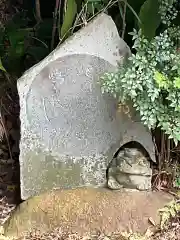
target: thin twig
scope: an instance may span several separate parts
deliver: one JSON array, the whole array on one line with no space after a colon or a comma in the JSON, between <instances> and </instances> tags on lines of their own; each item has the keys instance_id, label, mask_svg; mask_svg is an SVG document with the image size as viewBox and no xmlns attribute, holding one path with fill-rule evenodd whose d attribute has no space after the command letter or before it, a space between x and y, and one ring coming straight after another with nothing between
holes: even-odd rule
<instances>
[{"instance_id":1,"label":"thin twig","mask_svg":"<svg viewBox=\"0 0 180 240\"><path fill-rule=\"evenodd\" d=\"M122 35L121 36L123 40L124 38L126 26L126 19L125 21L126 15L127 5L127 1L124 1L124 5L123 14L123 20L122 18L123 22L122 31Z\"/></svg>"},{"instance_id":2,"label":"thin twig","mask_svg":"<svg viewBox=\"0 0 180 240\"><path fill-rule=\"evenodd\" d=\"M59 4L58 13L58 21L57 19L58 33L59 38L60 40L61 32L61 0L60 0ZM64 1L64 6L66 6L65 3Z\"/></svg>"},{"instance_id":3,"label":"thin twig","mask_svg":"<svg viewBox=\"0 0 180 240\"><path fill-rule=\"evenodd\" d=\"M119 1L120 0L114 0L116 1L110 0L108 4L107 3L106 7L100 10L95 14L88 19L87 20L86 22L88 22L92 20L94 18L99 14L106 11L107 9L111 7ZM76 25L77 22L80 17L81 14L80 14L82 11L84 9L81 9L81 12L78 14L78 19L76 18L75 22L71 28L65 33L60 42L61 43L64 39L66 35L70 30L71 32L72 34L73 32L75 27L78 27L84 25L84 23L81 23ZM85 3L85 7L86 5L88 3Z\"/></svg>"},{"instance_id":4,"label":"thin twig","mask_svg":"<svg viewBox=\"0 0 180 240\"><path fill-rule=\"evenodd\" d=\"M153 145L154 143L155 152L156 156L157 156L159 162L160 154L157 146L155 137L152 137Z\"/></svg>"},{"instance_id":5,"label":"thin twig","mask_svg":"<svg viewBox=\"0 0 180 240\"><path fill-rule=\"evenodd\" d=\"M170 162L170 149L171 151L170 146L170 139L168 137L167 142L167 162Z\"/></svg>"},{"instance_id":6,"label":"thin twig","mask_svg":"<svg viewBox=\"0 0 180 240\"><path fill-rule=\"evenodd\" d=\"M128 0L122 0L127 2L126 3L126 4L128 8L129 8L136 18L138 21L140 25L141 23L141 21L139 17L132 7L131 6L127 1Z\"/></svg>"},{"instance_id":7,"label":"thin twig","mask_svg":"<svg viewBox=\"0 0 180 240\"><path fill-rule=\"evenodd\" d=\"M8 135L4 122L1 110L0 111L0 122L4 130L4 132L6 139L8 147L10 157L11 161L12 159L13 161L12 154L9 141Z\"/></svg>"},{"instance_id":8,"label":"thin twig","mask_svg":"<svg viewBox=\"0 0 180 240\"><path fill-rule=\"evenodd\" d=\"M72 28L71 29L71 35L73 33L76 26L77 26L78 20L79 20L82 13L83 13L84 9L88 3L88 0L84 5L79 13L80 14L77 14L75 21ZM84 23L83 22L83 24L84 24Z\"/></svg>"},{"instance_id":9,"label":"thin twig","mask_svg":"<svg viewBox=\"0 0 180 240\"><path fill-rule=\"evenodd\" d=\"M58 13L59 8L60 9L59 7L60 3L61 5L60 0L56 0L55 9L54 13L53 26L52 31L51 46L51 52L54 48L55 37L57 25Z\"/></svg>"},{"instance_id":10,"label":"thin twig","mask_svg":"<svg viewBox=\"0 0 180 240\"><path fill-rule=\"evenodd\" d=\"M164 155L164 150L165 138L164 133L162 133L161 142L160 156L159 161L159 170L161 170L162 166L162 161L165 156Z\"/></svg>"},{"instance_id":11,"label":"thin twig","mask_svg":"<svg viewBox=\"0 0 180 240\"><path fill-rule=\"evenodd\" d=\"M40 0L35 0L35 5L36 15L36 19L38 23L42 21L40 7Z\"/></svg>"},{"instance_id":12,"label":"thin twig","mask_svg":"<svg viewBox=\"0 0 180 240\"><path fill-rule=\"evenodd\" d=\"M32 38L38 41L44 45L44 47L48 48L48 45L39 39L33 36Z\"/></svg>"},{"instance_id":13,"label":"thin twig","mask_svg":"<svg viewBox=\"0 0 180 240\"><path fill-rule=\"evenodd\" d=\"M99 10L94 16L90 17L87 21L90 21L91 20L99 14L99 13L104 12L109 8L111 7L119 1L120 0L116 0L114 1L110 0L109 2L104 9Z\"/></svg>"}]
</instances>

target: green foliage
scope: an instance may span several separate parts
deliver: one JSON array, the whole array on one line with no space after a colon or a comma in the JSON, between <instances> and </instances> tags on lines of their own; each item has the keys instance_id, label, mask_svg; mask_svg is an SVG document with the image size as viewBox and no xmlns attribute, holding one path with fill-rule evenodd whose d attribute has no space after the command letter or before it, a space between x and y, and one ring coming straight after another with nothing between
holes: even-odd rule
<instances>
[{"instance_id":1,"label":"green foliage","mask_svg":"<svg viewBox=\"0 0 180 240\"><path fill-rule=\"evenodd\" d=\"M87 12L92 15L94 15L98 12L104 9L106 9L106 8L108 5L110 1L106 0L86 0L85 2L87 5ZM112 5L114 4L112 0Z\"/></svg>"},{"instance_id":2,"label":"green foliage","mask_svg":"<svg viewBox=\"0 0 180 240\"><path fill-rule=\"evenodd\" d=\"M146 0L144 4L142 6L140 12L139 17L141 21L141 22L139 25L139 26L142 30L142 32L148 39L152 39L156 34L156 30L159 26L161 21L161 18L159 14L159 4L158 0Z\"/></svg>"},{"instance_id":3,"label":"green foliage","mask_svg":"<svg viewBox=\"0 0 180 240\"><path fill-rule=\"evenodd\" d=\"M105 2L106 1L96 0L88 0L87 3L87 8L89 13L93 15L93 13L94 15L96 11L99 11L104 8Z\"/></svg>"},{"instance_id":4,"label":"green foliage","mask_svg":"<svg viewBox=\"0 0 180 240\"><path fill-rule=\"evenodd\" d=\"M28 67L35 63L36 63L46 56L49 51L47 45L40 40L41 39L36 38L36 33L33 28L28 28L28 22L24 15L20 13L20 14L15 15L13 19L7 23L4 27L0 29L0 57L1 55L0 69L4 71L6 69L8 73L13 75L18 76ZM26 66L25 65L28 61L25 60L31 58L31 64Z\"/></svg>"},{"instance_id":5,"label":"green foliage","mask_svg":"<svg viewBox=\"0 0 180 240\"><path fill-rule=\"evenodd\" d=\"M178 12L174 5L179 2L176 0L159 0L160 5L159 9L159 13L160 11L162 23L168 26L172 25L171 24L171 21L175 19L177 16Z\"/></svg>"},{"instance_id":6,"label":"green foliage","mask_svg":"<svg viewBox=\"0 0 180 240\"><path fill-rule=\"evenodd\" d=\"M63 2L65 3L63 4L62 5L62 9L57 10L58 14L58 20L59 26L58 24L59 32L59 36L60 42L62 42L69 37L75 30L76 32L76 27L78 31L79 27L76 26L81 26L82 26L92 17L96 15L96 13L102 10L108 5L109 1L107 0L68 0ZM61 14L58 13L62 11L63 12L63 16L61 19Z\"/></svg>"},{"instance_id":7,"label":"green foliage","mask_svg":"<svg viewBox=\"0 0 180 240\"><path fill-rule=\"evenodd\" d=\"M0 57L0 70L4 72L6 72L5 68L4 68Z\"/></svg>"},{"instance_id":8,"label":"green foliage","mask_svg":"<svg viewBox=\"0 0 180 240\"><path fill-rule=\"evenodd\" d=\"M179 200L174 200L169 203L163 208L159 210L160 218L160 227L161 229L165 229L167 227L167 223L172 219L170 218L175 218L180 212L180 204Z\"/></svg>"},{"instance_id":9,"label":"green foliage","mask_svg":"<svg viewBox=\"0 0 180 240\"><path fill-rule=\"evenodd\" d=\"M67 0L66 5L64 8L64 17L63 22L60 33L61 33L60 35L60 39L64 37L66 34L66 37L69 30L72 26L74 20L77 13L77 5L75 0Z\"/></svg>"},{"instance_id":10,"label":"green foliage","mask_svg":"<svg viewBox=\"0 0 180 240\"><path fill-rule=\"evenodd\" d=\"M100 11L103 11L106 7L110 7L117 2L113 0L109 6L109 0L69 0L61 2L61 9L55 9L56 15L54 15L54 19L52 18L48 19L44 19L36 24L34 28L29 24L29 20L24 12L16 14L11 21L8 22L4 27L0 29L0 47L1 65L0 70L3 71L6 69L8 73L19 76L23 71L39 61L45 57L56 44L60 38L60 42L62 42L75 31L80 28L95 15ZM56 31L53 34L53 29L57 29L60 31Z\"/></svg>"},{"instance_id":11,"label":"green foliage","mask_svg":"<svg viewBox=\"0 0 180 240\"><path fill-rule=\"evenodd\" d=\"M130 24L131 31L135 21L140 22L140 19L138 15L138 12L142 3L146 0L140 0L136 3L131 0L128 1L124 0L116 1L118 0L114 0L108 1L110 0L67 0L69 1L64 1L66 5L63 5L63 19L58 21L61 24L57 27L61 30L60 31L59 37L61 42L63 41L75 31L78 30L100 12L110 13L112 8L112 14L110 14L115 20L120 32L121 32L124 27L123 25L125 22L123 10L124 12L124 6L126 6L125 15L126 20L129 21L128 28ZM114 15L114 10L115 8L117 12ZM134 10L134 6L135 8L137 11Z\"/></svg>"},{"instance_id":12,"label":"green foliage","mask_svg":"<svg viewBox=\"0 0 180 240\"><path fill-rule=\"evenodd\" d=\"M180 188L180 177L177 177L175 180L174 186L177 188Z\"/></svg>"},{"instance_id":13,"label":"green foliage","mask_svg":"<svg viewBox=\"0 0 180 240\"><path fill-rule=\"evenodd\" d=\"M120 68L117 73L106 73L102 78L102 91L112 93L115 97L119 97L119 101L124 101L131 100L133 103L135 108L139 111L142 121L151 129L159 127L177 144L180 139L180 52L178 51L180 39L180 30L179 26L170 26L168 23L166 28L158 35L149 40L143 33L142 28L137 32L135 29L131 34L134 41L134 48L136 53L131 56L126 64ZM148 22L146 26L150 26ZM174 20L174 14L172 18Z\"/></svg>"}]
</instances>

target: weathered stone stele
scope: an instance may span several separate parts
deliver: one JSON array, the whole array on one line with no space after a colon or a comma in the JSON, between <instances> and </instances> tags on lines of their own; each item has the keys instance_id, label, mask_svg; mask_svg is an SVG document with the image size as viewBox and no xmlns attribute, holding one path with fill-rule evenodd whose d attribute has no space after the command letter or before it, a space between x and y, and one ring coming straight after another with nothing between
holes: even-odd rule
<instances>
[{"instance_id":1,"label":"weathered stone stele","mask_svg":"<svg viewBox=\"0 0 180 240\"><path fill-rule=\"evenodd\" d=\"M119 36L115 25L111 18L105 14L101 14L85 27L70 38L63 44L55 49L52 53L39 63L27 71L18 81L18 88L20 99L21 138L20 145L21 198L25 200L30 197L50 189L63 188L71 188L83 186L103 186L106 182L106 171L108 164L119 147L123 144L129 141L137 141L142 144L149 154L152 160L154 160L154 151L151 137L147 129L140 123L139 118L131 108L129 113L121 111L123 107L120 108L114 98L107 95L102 95L99 82L99 78L104 72L116 70L118 63L122 64L125 58L129 56L130 51L127 45Z\"/></svg>"}]
</instances>

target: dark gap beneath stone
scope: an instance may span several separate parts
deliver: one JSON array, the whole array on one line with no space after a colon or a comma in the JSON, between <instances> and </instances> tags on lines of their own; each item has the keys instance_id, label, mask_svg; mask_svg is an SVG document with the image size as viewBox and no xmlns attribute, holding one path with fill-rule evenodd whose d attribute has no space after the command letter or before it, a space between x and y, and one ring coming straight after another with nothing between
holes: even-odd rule
<instances>
[{"instance_id":1,"label":"dark gap beneath stone","mask_svg":"<svg viewBox=\"0 0 180 240\"><path fill-rule=\"evenodd\" d=\"M13 208L18 205L21 201L20 192L20 176L19 153L20 129L20 121L19 116L20 112L18 92L16 86L12 88L7 88L6 95L1 96L1 113L4 127L5 127L5 133L3 138L0 142L0 153L1 151L0 160L0 226L8 216ZM1 125L2 130L4 128ZM6 140L8 136L8 141Z\"/></svg>"}]
</instances>

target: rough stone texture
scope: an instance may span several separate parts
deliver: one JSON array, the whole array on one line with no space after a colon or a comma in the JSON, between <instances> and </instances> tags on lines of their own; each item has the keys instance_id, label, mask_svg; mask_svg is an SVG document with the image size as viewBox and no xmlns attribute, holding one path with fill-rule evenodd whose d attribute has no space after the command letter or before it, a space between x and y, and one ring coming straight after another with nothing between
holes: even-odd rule
<instances>
[{"instance_id":1,"label":"rough stone texture","mask_svg":"<svg viewBox=\"0 0 180 240\"><path fill-rule=\"evenodd\" d=\"M116 158L114 158L112 163L108 170L108 187L112 189L128 188L133 189L143 190L147 190L151 189L151 184L152 170L150 166L150 162L149 160L139 149L135 148L123 148L118 154Z\"/></svg>"},{"instance_id":2,"label":"rough stone texture","mask_svg":"<svg viewBox=\"0 0 180 240\"><path fill-rule=\"evenodd\" d=\"M55 49L51 54L38 64L26 72L18 81L18 89L20 97L21 138L20 145L21 194L23 200L49 189L78 187L83 186L104 186L106 182L106 170L108 165L114 154L119 148L123 144L130 141L137 141L142 144L154 161L154 149L150 134L146 128L140 123L139 118L131 108L129 113L119 106L113 98L106 95L102 95L99 82L99 77L106 71L115 71L118 63L122 64L125 58L129 56L130 52L129 48L119 36L114 23L108 15L101 14L83 29L76 33L63 44Z\"/></svg>"},{"instance_id":3,"label":"rough stone texture","mask_svg":"<svg viewBox=\"0 0 180 240\"><path fill-rule=\"evenodd\" d=\"M57 227L61 229L64 233L69 232L76 232L81 235L98 231L108 234L115 232L127 231L131 230L143 233L151 225L148 220L150 217L157 225L159 221L158 209L164 207L165 204L172 200L172 196L162 192L129 192L113 191L101 188L100 189L84 188L81 188L72 190L52 191L30 199L24 202L18 207L4 226L5 230L5 235L9 237L19 237L28 232L34 231L42 233L48 232Z\"/></svg>"}]
</instances>

